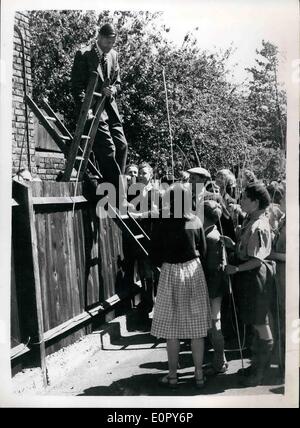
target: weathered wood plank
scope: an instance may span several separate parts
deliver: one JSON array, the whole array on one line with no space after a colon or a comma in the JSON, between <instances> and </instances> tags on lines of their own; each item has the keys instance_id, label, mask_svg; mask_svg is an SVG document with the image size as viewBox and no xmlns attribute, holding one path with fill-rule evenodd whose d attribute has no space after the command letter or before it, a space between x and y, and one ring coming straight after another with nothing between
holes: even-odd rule
<instances>
[{"instance_id":1,"label":"weathered wood plank","mask_svg":"<svg viewBox=\"0 0 300 428\"><path fill-rule=\"evenodd\" d=\"M75 260L76 274L77 278L79 297L79 309L85 309L84 291L85 283L85 265L86 261L85 254L85 239L84 232L83 213L83 209L79 209L74 211L74 219L73 223L74 227L74 238Z\"/></svg>"},{"instance_id":2,"label":"weathered wood plank","mask_svg":"<svg viewBox=\"0 0 300 428\"><path fill-rule=\"evenodd\" d=\"M39 196L43 196L43 181L34 181L32 182L31 183L32 197L34 201L34 198Z\"/></svg>"},{"instance_id":3,"label":"weathered wood plank","mask_svg":"<svg viewBox=\"0 0 300 428\"><path fill-rule=\"evenodd\" d=\"M20 343L20 344L16 346L11 348L10 351L10 356L11 360L24 354L30 351L30 349L26 344L22 343Z\"/></svg>"},{"instance_id":4,"label":"weathered wood plank","mask_svg":"<svg viewBox=\"0 0 300 428\"><path fill-rule=\"evenodd\" d=\"M61 211L53 213L53 219L55 227L53 235L53 248L55 260L57 276L57 297L56 306L59 310L58 315L58 324L60 324L66 320L68 316L68 310L66 314L65 302L67 299L68 294L67 289L69 286L68 277L67 279L66 271L70 262L68 257L65 239L66 230L67 226L65 218L65 211ZM55 190L57 195L59 196L63 194L63 187L60 185L63 183L59 183ZM53 185L50 192L53 192Z\"/></svg>"},{"instance_id":5,"label":"weathered wood plank","mask_svg":"<svg viewBox=\"0 0 300 428\"><path fill-rule=\"evenodd\" d=\"M33 260L33 268L35 283L35 294L37 314L38 324L38 331L40 346L40 350L41 366L44 386L48 385L48 380L46 363L45 359L46 355L45 350L44 336L43 313L42 300L40 278L39 274L38 249L36 232L35 223L35 216L32 203L32 192L30 186L28 189L28 203L29 219L31 235L31 239Z\"/></svg>"},{"instance_id":6,"label":"weathered wood plank","mask_svg":"<svg viewBox=\"0 0 300 428\"><path fill-rule=\"evenodd\" d=\"M11 247L11 348L16 346L22 342L19 314L19 309L17 291L15 273L15 262L13 244Z\"/></svg>"},{"instance_id":7,"label":"weathered wood plank","mask_svg":"<svg viewBox=\"0 0 300 428\"><path fill-rule=\"evenodd\" d=\"M98 257L98 237L99 235L98 224L95 218L95 209L94 205L90 205L84 213L85 217L85 259L86 281L85 290L86 302L87 308L99 301L99 275L98 266L91 263L91 260Z\"/></svg>"},{"instance_id":8,"label":"weathered wood plank","mask_svg":"<svg viewBox=\"0 0 300 428\"><path fill-rule=\"evenodd\" d=\"M72 317L80 312L80 309L77 304L78 300L78 284L76 270L76 264L74 236L74 218L71 210L64 213L65 230L63 230L63 237L64 247L66 262L66 288L67 294L63 297L66 299L65 304L68 309L69 317ZM68 190L68 183L63 183L63 190L66 194Z\"/></svg>"},{"instance_id":9,"label":"weathered wood plank","mask_svg":"<svg viewBox=\"0 0 300 428\"><path fill-rule=\"evenodd\" d=\"M72 219L70 219L71 211L58 212L57 220L61 223L58 226L60 244L59 249L60 250L59 254L61 257L60 270L62 278L59 285L60 295L61 316L60 323L65 321L74 315L73 301L74 299L74 288L73 279L71 274L72 266L75 263L72 256L74 251L75 250L69 246L69 236L73 228ZM70 190L66 183L62 182L59 189L60 195L69 194Z\"/></svg>"},{"instance_id":10,"label":"weathered wood plank","mask_svg":"<svg viewBox=\"0 0 300 428\"><path fill-rule=\"evenodd\" d=\"M49 328L48 305L47 292L47 283L46 272L47 262L45 244L46 231L45 230L45 223L44 216L38 213L35 213L35 223L36 231L38 246L38 253L39 265L40 279L42 300L43 312L44 331L47 331ZM39 197L43 194L43 182L31 182L32 198L33 201L36 196Z\"/></svg>"},{"instance_id":11,"label":"weathered wood plank","mask_svg":"<svg viewBox=\"0 0 300 428\"><path fill-rule=\"evenodd\" d=\"M58 336L63 334L79 325L96 316L101 312L107 311L111 309L123 299L134 295L139 293L141 289L140 285L136 285L131 288L130 292L126 292L120 295L116 294L107 299L103 302L97 306L93 308L88 311L84 311L63 323L59 325L45 333L44 338L46 342Z\"/></svg>"},{"instance_id":12,"label":"weathered wood plank","mask_svg":"<svg viewBox=\"0 0 300 428\"><path fill-rule=\"evenodd\" d=\"M59 324L59 310L60 312L59 303L58 275L57 266L57 254L56 243L55 222L54 217L55 213L51 213L46 215L47 221L47 257L48 291L48 295L50 299L49 324L51 328Z\"/></svg>"},{"instance_id":13,"label":"weathered wood plank","mask_svg":"<svg viewBox=\"0 0 300 428\"><path fill-rule=\"evenodd\" d=\"M82 184L78 183L76 200L74 197L75 183L53 182L34 182L32 187L33 201L41 202L42 208L34 204L35 214L35 226L37 237L37 248L42 301L44 331L47 333L79 315L86 309L95 306L114 295L115 291L115 283L118 272L118 256L122 254L121 239L121 232L111 219L99 220L96 215L95 204L89 202L82 194ZM67 200L72 201L65 205L59 203L59 209L55 210L48 202ZM86 202L75 207L73 218L71 206L74 200ZM71 342L71 337L59 343Z\"/></svg>"},{"instance_id":14,"label":"weathered wood plank","mask_svg":"<svg viewBox=\"0 0 300 428\"><path fill-rule=\"evenodd\" d=\"M47 197L33 197L33 203L35 206L38 205L42 205L63 204L71 204L76 203L76 204L88 202L86 198L82 196L59 196L61 197L55 196L51 196Z\"/></svg>"},{"instance_id":15,"label":"weathered wood plank","mask_svg":"<svg viewBox=\"0 0 300 428\"><path fill-rule=\"evenodd\" d=\"M109 268L108 264L107 245L106 246L107 240L107 230L105 222L105 219L100 219L99 221L100 225L99 236L99 252L101 255L101 271L103 279L103 286L102 291L104 299L107 298L107 289L109 282Z\"/></svg>"},{"instance_id":16,"label":"weathered wood plank","mask_svg":"<svg viewBox=\"0 0 300 428\"><path fill-rule=\"evenodd\" d=\"M90 211L91 219L93 225L94 235L95 236L93 248L89 262L90 269L93 280L93 302L96 303L104 299L103 288L103 282L100 282L100 274L99 270L101 269L99 263L94 263L93 260L97 259L99 260L100 253L99 252L99 246L98 244L100 235L98 218L95 213L95 205Z\"/></svg>"},{"instance_id":17,"label":"weathered wood plank","mask_svg":"<svg viewBox=\"0 0 300 428\"><path fill-rule=\"evenodd\" d=\"M45 249L46 244L45 242L46 236L45 219L45 215L41 214L35 214L35 220L36 230L38 245L38 252L39 264L40 278L42 299L43 311L44 331L49 330L48 304L47 289L48 285L47 280L47 276L46 274L48 262L46 255L46 247Z\"/></svg>"},{"instance_id":18,"label":"weathered wood plank","mask_svg":"<svg viewBox=\"0 0 300 428\"><path fill-rule=\"evenodd\" d=\"M26 342L29 337L33 337L38 335L38 325L36 309L35 294L35 281L33 267L30 223L29 219L28 184L13 181L13 196L20 204L20 206L12 210L12 246L14 253L16 289L18 301L18 314L20 322L20 327L22 340L19 342ZM11 321L14 322L13 318Z\"/></svg>"}]
</instances>

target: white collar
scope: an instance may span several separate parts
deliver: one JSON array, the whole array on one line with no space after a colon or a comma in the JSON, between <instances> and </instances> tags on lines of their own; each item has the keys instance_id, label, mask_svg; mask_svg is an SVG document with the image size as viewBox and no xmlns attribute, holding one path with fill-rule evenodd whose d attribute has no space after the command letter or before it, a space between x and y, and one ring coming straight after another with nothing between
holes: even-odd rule
<instances>
[{"instance_id":1,"label":"white collar","mask_svg":"<svg viewBox=\"0 0 300 428\"><path fill-rule=\"evenodd\" d=\"M153 187L152 182L151 184L151 180L147 185L146 184L143 190L146 191L148 191L152 189Z\"/></svg>"}]
</instances>

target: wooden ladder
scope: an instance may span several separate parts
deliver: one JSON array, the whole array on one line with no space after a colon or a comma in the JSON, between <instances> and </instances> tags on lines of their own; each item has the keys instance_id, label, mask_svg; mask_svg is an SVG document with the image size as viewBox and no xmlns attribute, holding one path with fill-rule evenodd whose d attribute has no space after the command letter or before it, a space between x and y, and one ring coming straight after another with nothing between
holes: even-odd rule
<instances>
[{"instance_id":1,"label":"wooden ladder","mask_svg":"<svg viewBox=\"0 0 300 428\"><path fill-rule=\"evenodd\" d=\"M126 214L120 214L119 210L115 208L108 203L109 209L112 214L115 221L123 232L133 240L138 248L141 250L144 255L149 256L150 245L151 241L150 238L136 219L129 212ZM160 269L155 266L153 269L159 273Z\"/></svg>"},{"instance_id":2,"label":"wooden ladder","mask_svg":"<svg viewBox=\"0 0 300 428\"><path fill-rule=\"evenodd\" d=\"M73 137L72 135L58 117L49 105L45 99L43 99L41 104L41 110L38 106L27 94L25 97L25 101L43 126L58 146L67 159L71 147L73 143ZM100 179L102 178L101 173L89 158L87 165L89 170L92 174ZM77 163L74 167L78 172L80 164ZM83 149L79 146L79 152L83 155Z\"/></svg>"},{"instance_id":3,"label":"wooden ladder","mask_svg":"<svg viewBox=\"0 0 300 428\"><path fill-rule=\"evenodd\" d=\"M93 72L89 81L84 101L80 113L75 132L74 137L68 130L45 100L42 101L42 111L32 99L26 95L25 100L33 112L67 158L67 162L65 171L62 177L62 181L69 181L74 167L78 172L78 181L82 179L87 167L92 174L101 179L102 175L90 159L90 155L100 119L101 114L103 110L106 97L94 91L98 82L98 76L97 72ZM112 217L124 233L131 238L145 255L149 257L150 239L139 223L129 213L122 215L119 210L108 203L109 209L112 214ZM94 97L96 97L96 105L95 109L96 113L93 118L89 131L86 136L84 133L86 126L88 111L90 110ZM83 149L80 144L84 139L86 143Z\"/></svg>"},{"instance_id":4,"label":"wooden ladder","mask_svg":"<svg viewBox=\"0 0 300 428\"><path fill-rule=\"evenodd\" d=\"M110 208L115 215L115 220L123 232L125 232L130 238L134 240L136 244L147 257L149 255L150 243L150 238L136 219L133 218L130 213L125 214L121 215L117 210L110 206Z\"/></svg>"},{"instance_id":5,"label":"wooden ladder","mask_svg":"<svg viewBox=\"0 0 300 428\"><path fill-rule=\"evenodd\" d=\"M92 149L97 130L99 124L100 118L105 106L106 97L101 93L95 91L98 83L98 72L92 72L87 86L86 93L80 112L72 144L69 151L65 170L61 181L70 181L72 171L77 161L79 161L78 176L78 181L81 181L85 172ZM87 132L87 126L88 114L92 107L95 113L91 118L91 123ZM104 82L104 86L109 83L108 80ZM82 148L81 147L82 142L84 147ZM80 154L80 149L82 150Z\"/></svg>"}]
</instances>

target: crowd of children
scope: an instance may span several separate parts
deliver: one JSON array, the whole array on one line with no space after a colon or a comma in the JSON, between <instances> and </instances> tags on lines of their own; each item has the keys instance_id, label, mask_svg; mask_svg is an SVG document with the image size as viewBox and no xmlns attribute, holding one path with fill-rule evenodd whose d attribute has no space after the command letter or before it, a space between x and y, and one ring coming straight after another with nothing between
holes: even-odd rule
<instances>
[{"instance_id":1,"label":"crowd of children","mask_svg":"<svg viewBox=\"0 0 300 428\"><path fill-rule=\"evenodd\" d=\"M203 168L193 168L181 175L180 179L175 181L173 177L164 177L162 181L166 186L157 186L153 181L153 169L145 162L140 165L129 165L126 170L128 189L135 180L142 184L139 202L144 208L135 207L131 214L151 238L150 259L141 254L124 254L133 263L137 259L140 276L144 286L145 300L148 311L154 306L151 334L157 337L166 339L169 371L159 382L174 389L178 383L177 373L180 339L190 339L195 371L195 386L202 389L208 375L224 373L228 367L224 350L224 338L222 333L221 316L222 299L234 285L238 314L241 321L252 328L251 365L241 373L243 386L254 386L262 383L274 352L274 341L280 367L284 369L285 341L285 192L284 183L273 182L268 186L257 180L251 171L243 170L236 179L233 173L227 169L218 170L213 181L209 172ZM212 365L203 371L204 340L207 336L214 350ZM159 279L154 273L154 265L161 268Z\"/></svg>"}]
</instances>

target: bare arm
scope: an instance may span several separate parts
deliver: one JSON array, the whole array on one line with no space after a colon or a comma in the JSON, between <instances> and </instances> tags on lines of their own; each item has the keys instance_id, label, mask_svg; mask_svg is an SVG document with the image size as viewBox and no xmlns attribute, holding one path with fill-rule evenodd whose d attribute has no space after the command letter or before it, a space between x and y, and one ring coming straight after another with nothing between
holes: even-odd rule
<instances>
[{"instance_id":1,"label":"bare arm","mask_svg":"<svg viewBox=\"0 0 300 428\"><path fill-rule=\"evenodd\" d=\"M235 274L239 272L243 272L252 270L261 266L262 262L260 259L254 258L252 258L247 261L246 262L239 265L238 266L228 265L225 267L225 272L230 275Z\"/></svg>"}]
</instances>

